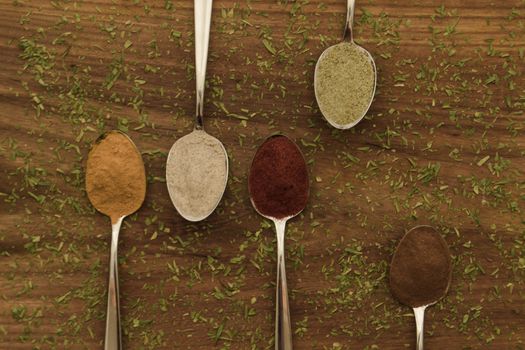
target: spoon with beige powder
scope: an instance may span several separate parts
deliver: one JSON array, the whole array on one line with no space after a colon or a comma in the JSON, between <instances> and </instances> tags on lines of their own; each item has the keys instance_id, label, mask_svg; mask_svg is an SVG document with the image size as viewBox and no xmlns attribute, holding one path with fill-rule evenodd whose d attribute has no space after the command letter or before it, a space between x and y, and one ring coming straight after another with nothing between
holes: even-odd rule
<instances>
[{"instance_id":1,"label":"spoon with beige powder","mask_svg":"<svg viewBox=\"0 0 525 350\"><path fill-rule=\"evenodd\" d=\"M375 94L377 75L374 59L368 51L354 42L353 35L353 28L355 4L355 0L347 0L347 14L343 42L328 48L322 53L316 65L314 79L315 94L320 111L329 124L338 129L349 129L355 126L364 118L372 103Z\"/></svg>"},{"instance_id":2,"label":"spoon with beige powder","mask_svg":"<svg viewBox=\"0 0 525 350\"><path fill-rule=\"evenodd\" d=\"M219 140L205 132L203 128L203 111L205 80L209 41L212 7L212 0L194 0L194 7L195 27L196 117L194 131L176 141L169 153L166 166L166 180L170 197L176 209L182 217L189 221L195 222L203 220L209 216L218 205L224 193L228 177L228 158L225 148Z\"/></svg>"},{"instance_id":3,"label":"spoon with beige powder","mask_svg":"<svg viewBox=\"0 0 525 350\"><path fill-rule=\"evenodd\" d=\"M105 350L122 350L120 322L117 250L120 227L124 218L138 210L144 201L146 190L146 178L144 164L140 153L130 138L126 135L118 131L112 131L103 135L96 140L88 155L86 170L86 189L89 200L98 211L110 217L112 225L112 233L110 259L107 313L106 319Z\"/></svg>"}]
</instances>

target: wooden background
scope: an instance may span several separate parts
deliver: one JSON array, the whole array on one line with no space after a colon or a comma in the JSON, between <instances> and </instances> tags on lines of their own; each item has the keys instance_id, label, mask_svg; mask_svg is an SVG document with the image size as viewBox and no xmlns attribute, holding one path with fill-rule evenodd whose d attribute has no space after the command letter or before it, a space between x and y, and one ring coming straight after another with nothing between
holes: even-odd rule
<instances>
[{"instance_id":1,"label":"wooden background","mask_svg":"<svg viewBox=\"0 0 525 350\"><path fill-rule=\"evenodd\" d=\"M271 133L283 132L297 140L310 165L312 193L305 213L288 224L287 259L295 349L414 349L414 326L411 311L391 298L387 285L388 265L393 249L405 230L421 223L439 227L454 253L454 279L448 297L427 312L426 349L525 349L525 232L523 210L525 191L524 83L525 5L524 0L358 1L355 39L374 54L379 73L378 95L366 119L350 132L333 131L317 111L312 84L315 61L324 49L339 40L344 20L345 1L226 0L215 2L211 37L205 124L208 132L223 141L231 159L230 182L218 211L202 224L188 224L173 210L163 181L166 153L174 141L191 130L194 105L192 1L180 1L60 1L0 0L0 349L102 349L105 320L105 300L110 221L92 210L83 190L83 167L90 143L103 131L118 128L127 131L144 154L149 181L146 202L139 212L126 220L119 244L121 299L125 349L272 349L273 343L275 244L273 229L249 205L246 180L251 158L260 142Z\"/></svg>"}]
</instances>

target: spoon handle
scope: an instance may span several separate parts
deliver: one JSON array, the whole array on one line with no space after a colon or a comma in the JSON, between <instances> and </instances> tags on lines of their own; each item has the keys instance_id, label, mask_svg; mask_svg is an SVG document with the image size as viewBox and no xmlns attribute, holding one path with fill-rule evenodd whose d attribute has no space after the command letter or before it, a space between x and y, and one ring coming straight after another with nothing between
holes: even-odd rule
<instances>
[{"instance_id":1,"label":"spoon handle","mask_svg":"<svg viewBox=\"0 0 525 350\"><path fill-rule=\"evenodd\" d=\"M353 42L353 26L354 18L355 4L355 0L347 0L347 13L345 29L343 37L343 40L350 41L348 42Z\"/></svg>"},{"instance_id":2,"label":"spoon handle","mask_svg":"<svg viewBox=\"0 0 525 350\"><path fill-rule=\"evenodd\" d=\"M199 130L203 130L203 109L206 71L208 52L212 9L213 0L195 0L194 3L195 39L195 60L196 82L196 114L195 129Z\"/></svg>"},{"instance_id":3,"label":"spoon handle","mask_svg":"<svg viewBox=\"0 0 525 350\"><path fill-rule=\"evenodd\" d=\"M122 216L116 223L112 224L112 234L110 258L109 277L107 310L105 340L105 350L121 350L122 348L120 321L119 293L117 252L119 231L123 220Z\"/></svg>"},{"instance_id":4,"label":"spoon handle","mask_svg":"<svg viewBox=\"0 0 525 350\"><path fill-rule=\"evenodd\" d=\"M287 283L286 277L285 262L284 240L286 221L284 220L275 221L277 237L277 272L276 295L276 316L275 339L275 350L292 350L292 335Z\"/></svg>"},{"instance_id":5,"label":"spoon handle","mask_svg":"<svg viewBox=\"0 0 525 350\"><path fill-rule=\"evenodd\" d=\"M417 335L416 342L417 346L416 347L417 350L423 350L424 348L424 316L426 308L426 306L422 306L413 309L415 317L416 327L416 337Z\"/></svg>"}]
</instances>

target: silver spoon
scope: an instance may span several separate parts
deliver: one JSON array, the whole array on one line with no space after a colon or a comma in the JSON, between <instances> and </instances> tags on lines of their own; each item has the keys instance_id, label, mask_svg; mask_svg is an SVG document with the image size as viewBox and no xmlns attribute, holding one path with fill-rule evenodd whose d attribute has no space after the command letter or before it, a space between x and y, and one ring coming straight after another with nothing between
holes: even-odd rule
<instances>
[{"instance_id":1,"label":"silver spoon","mask_svg":"<svg viewBox=\"0 0 525 350\"><path fill-rule=\"evenodd\" d=\"M343 130L352 128L362 120L368 111L373 101L373 98L375 94L377 81L377 71L374 59L368 51L354 42L353 33L353 28L355 5L355 0L347 0L347 10L346 23L343 38L343 42L328 48L321 54L316 65L314 77L314 86L316 98L321 112L329 124L338 129L342 129ZM321 86L318 72L319 72L320 67L333 50L340 46L344 46L345 45L350 46L356 49L371 62L373 70L373 75L368 78L373 80L373 88L368 105L362 112L362 115L353 121L347 124L341 124L333 120L333 116L329 115L320 97Z\"/></svg>"},{"instance_id":2,"label":"silver spoon","mask_svg":"<svg viewBox=\"0 0 525 350\"><path fill-rule=\"evenodd\" d=\"M285 255L284 242L285 230L287 221L298 215L304 210L309 193L308 173L306 163L300 150L294 142L282 135L276 135L269 138L260 146L252 163L249 178L249 189L251 202L256 211L262 216L273 221L276 229L277 243L277 271L276 294L275 340L275 350L292 350L292 334L287 284L285 264ZM290 159L290 154L286 154L284 151L278 152L273 151L269 145L279 138L289 144L288 149L298 153L302 164L298 164L297 171L301 173L303 180L299 183L292 183L284 181L278 184L279 178L278 174L283 168L287 166ZM302 195L295 208L279 217L269 213L273 208L265 207L261 200L264 198L267 202L269 198L271 202L278 203L282 203L283 197L272 191L276 188L282 192L282 189L291 186L297 186L298 190ZM260 172L257 165L259 152L267 152L265 156L275 159L274 168L271 174ZM262 194L263 197L259 198L258 194L254 193L254 186L264 178L266 182L270 179L275 182L266 189L266 193Z\"/></svg>"},{"instance_id":3,"label":"silver spoon","mask_svg":"<svg viewBox=\"0 0 525 350\"><path fill-rule=\"evenodd\" d=\"M203 128L203 112L205 80L211 22L212 0L194 0L195 33L195 45L196 97L196 115L194 131L175 142L170 151L167 159L166 170L167 185L171 200L179 214L189 221L195 222L203 220L209 216L217 207L225 191L228 175L228 158L226 150L219 140L205 132ZM183 183L179 182L190 170L194 176Z\"/></svg>"},{"instance_id":4,"label":"silver spoon","mask_svg":"<svg viewBox=\"0 0 525 350\"><path fill-rule=\"evenodd\" d=\"M413 308L414 316L415 316L416 330L416 349L419 350L424 350L424 315L427 307L434 305L432 304L428 304L430 305L420 306L422 307Z\"/></svg>"},{"instance_id":5,"label":"silver spoon","mask_svg":"<svg viewBox=\"0 0 525 350\"><path fill-rule=\"evenodd\" d=\"M391 290L395 297L402 303L412 308L414 313L416 326L416 346L417 350L424 350L424 317L426 309L435 304L447 294L451 282L452 264L449 250L447 244L438 232L430 226L417 226L407 232L400 242L393 256L390 268L390 282ZM419 264L426 264L428 269L432 268L434 274L433 278L439 277L442 282L437 288L432 290L430 295L419 295L415 291L423 289L428 282L427 280L431 276L422 276L417 269ZM439 251L441 256L439 260L440 264L429 258L427 249L423 248L429 248L429 244L437 251ZM405 242L409 239L414 239L412 235L419 235L418 239L420 247L416 248L407 246ZM417 260L412 264L406 265L407 257L411 260ZM404 277L400 277L402 273Z\"/></svg>"},{"instance_id":6,"label":"silver spoon","mask_svg":"<svg viewBox=\"0 0 525 350\"><path fill-rule=\"evenodd\" d=\"M107 309L105 339L105 350L122 350L120 319L119 294L118 265L117 254L119 231L124 218L139 209L144 201L146 190L146 178L144 166L141 155L132 140L126 135L118 131L111 131L99 137L93 146L88 156L86 170L86 189L88 197L95 208L100 212L110 217L112 225L112 236L111 243ZM112 187L112 195L108 194L107 182L102 183L100 173L93 173L95 167L103 170L103 175L112 179L113 184L124 185L119 188ZM134 155L130 157L125 157L120 153L115 151L114 142L118 142L122 145L126 145L128 153ZM138 173L131 174L127 172L123 164L141 169ZM131 187L125 185L131 182L136 185L132 189L139 188L139 193L130 194ZM111 164L102 164L100 159L108 159L111 158ZM118 211L109 209L119 207Z\"/></svg>"}]
</instances>

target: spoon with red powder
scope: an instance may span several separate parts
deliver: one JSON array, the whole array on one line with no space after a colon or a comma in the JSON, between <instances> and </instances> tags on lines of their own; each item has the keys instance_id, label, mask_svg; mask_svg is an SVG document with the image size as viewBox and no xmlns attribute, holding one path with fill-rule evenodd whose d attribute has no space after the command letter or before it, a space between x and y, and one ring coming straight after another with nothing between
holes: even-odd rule
<instances>
[{"instance_id":1,"label":"spoon with red powder","mask_svg":"<svg viewBox=\"0 0 525 350\"><path fill-rule=\"evenodd\" d=\"M400 242L394 254L390 268L390 288L392 293L401 303L413 308L416 323L417 337L417 350L423 350L423 343L424 315L426 308L436 303L445 296L450 286L452 270L452 261L449 249L445 241L435 229L429 226L418 226L407 232Z\"/></svg>"},{"instance_id":2,"label":"spoon with red powder","mask_svg":"<svg viewBox=\"0 0 525 350\"><path fill-rule=\"evenodd\" d=\"M309 181L306 163L300 150L296 144L284 135L276 135L267 139L259 148L252 162L249 177L249 191L252 203L257 212L264 217L273 221L276 227L277 239L277 273L276 296L276 315L275 350L292 350L292 336L285 265L284 240L286 222L301 213L306 205L309 193Z\"/></svg>"}]
</instances>

